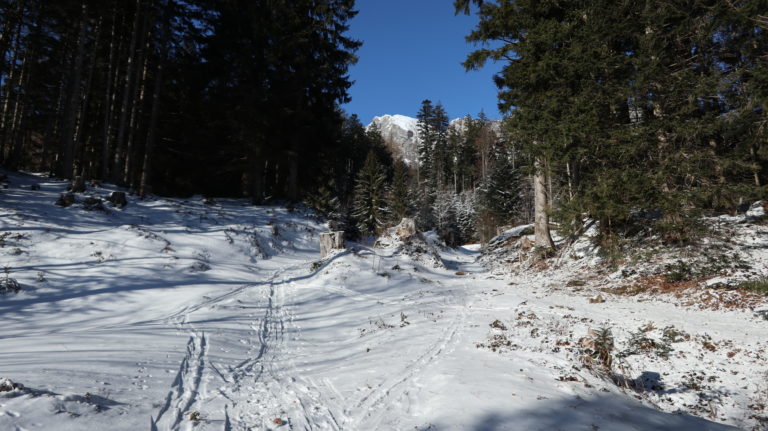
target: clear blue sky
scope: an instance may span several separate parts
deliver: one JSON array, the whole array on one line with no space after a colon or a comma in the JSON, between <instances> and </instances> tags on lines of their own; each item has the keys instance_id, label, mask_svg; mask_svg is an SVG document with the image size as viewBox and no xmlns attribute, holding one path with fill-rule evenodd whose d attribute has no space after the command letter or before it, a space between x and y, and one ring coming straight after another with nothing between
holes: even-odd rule
<instances>
[{"instance_id":1,"label":"clear blue sky","mask_svg":"<svg viewBox=\"0 0 768 431\"><path fill-rule=\"evenodd\" d=\"M374 116L388 114L415 116L423 99L442 102L451 119L469 114L474 116L482 110L492 119L500 119L497 104L497 90L491 78L503 65L490 63L481 70L466 72L461 64L474 47L465 41L465 37L477 23L477 16L455 16L451 0L356 0L356 8L360 12L350 23L348 35L365 43L358 52L359 62L350 68L350 77L355 82L350 90L352 102L343 106L347 112L357 114L364 124L368 124Z\"/></svg>"}]
</instances>

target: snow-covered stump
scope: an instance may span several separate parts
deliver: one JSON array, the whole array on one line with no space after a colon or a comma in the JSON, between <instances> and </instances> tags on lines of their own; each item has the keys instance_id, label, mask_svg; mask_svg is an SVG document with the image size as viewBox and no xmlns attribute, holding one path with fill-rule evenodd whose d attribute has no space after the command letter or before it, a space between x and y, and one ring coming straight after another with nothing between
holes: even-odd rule
<instances>
[{"instance_id":1,"label":"snow-covered stump","mask_svg":"<svg viewBox=\"0 0 768 431\"><path fill-rule=\"evenodd\" d=\"M344 249L344 231L335 231L333 232L320 233L320 249L321 259L326 257L332 250L337 249Z\"/></svg>"},{"instance_id":2,"label":"snow-covered stump","mask_svg":"<svg viewBox=\"0 0 768 431\"><path fill-rule=\"evenodd\" d=\"M412 218L406 218L408 217L402 219L400 223L395 227L395 233L398 237L402 239L411 237L417 233L415 222Z\"/></svg>"}]
</instances>

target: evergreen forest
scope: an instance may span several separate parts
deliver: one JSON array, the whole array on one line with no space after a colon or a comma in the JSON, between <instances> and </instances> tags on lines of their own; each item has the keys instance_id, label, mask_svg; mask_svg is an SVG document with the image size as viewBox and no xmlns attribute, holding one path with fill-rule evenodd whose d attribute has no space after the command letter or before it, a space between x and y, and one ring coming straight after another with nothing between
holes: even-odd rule
<instances>
[{"instance_id":1,"label":"evergreen forest","mask_svg":"<svg viewBox=\"0 0 768 431\"><path fill-rule=\"evenodd\" d=\"M376 234L410 216L422 230L436 229L449 245L490 240L502 226L534 222L537 247L554 248L549 228L555 223L567 234L576 235L593 223L599 228L598 241L609 246L632 234L657 235L669 244L685 243L698 233L697 217L703 214L735 212L768 194L768 0L496 0L456 0L452 6L457 14L476 14L481 21L466 38L479 46L462 65L470 71L492 61L504 65L495 79L503 121L491 121L482 113L451 124L438 95L427 95L418 108L419 161L409 165L392 157L380 131L340 108L349 98L349 70L362 43L347 36L349 22L356 14L354 0L60 0L0 0L0 164L7 169L49 173L53 177L119 184L137 194L243 196L258 204L279 202L306 203L353 236Z\"/></svg>"}]
</instances>

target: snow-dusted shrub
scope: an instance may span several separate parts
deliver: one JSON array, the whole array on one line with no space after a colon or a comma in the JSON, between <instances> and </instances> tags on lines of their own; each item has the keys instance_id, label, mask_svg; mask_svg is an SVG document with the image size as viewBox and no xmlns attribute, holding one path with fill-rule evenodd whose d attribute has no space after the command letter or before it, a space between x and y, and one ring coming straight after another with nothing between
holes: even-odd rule
<instances>
[{"instance_id":1,"label":"snow-dusted shrub","mask_svg":"<svg viewBox=\"0 0 768 431\"><path fill-rule=\"evenodd\" d=\"M15 279L8 277L0 280L0 294L17 293L22 290L20 285Z\"/></svg>"},{"instance_id":2,"label":"snow-dusted shrub","mask_svg":"<svg viewBox=\"0 0 768 431\"><path fill-rule=\"evenodd\" d=\"M611 372L613 365L613 360L614 340L611 329L607 327L603 327L596 330L589 330L590 337L581 339L580 342L584 356L581 358L588 367L596 365L606 371Z\"/></svg>"},{"instance_id":3,"label":"snow-dusted shrub","mask_svg":"<svg viewBox=\"0 0 768 431\"><path fill-rule=\"evenodd\" d=\"M17 293L21 291L21 287L19 283L14 279L9 276L10 272L11 272L10 267L6 265L3 267L4 277L0 281L0 294Z\"/></svg>"},{"instance_id":4,"label":"snow-dusted shrub","mask_svg":"<svg viewBox=\"0 0 768 431\"><path fill-rule=\"evenodd\" d=\"M0 392L11 392L15 390L20 390L24 388L23 385L14 382L7 378L4 378L0 379Z\"/></svg>"},{"instance_id":5,"label":"snow-dusted shrub","mask_svg":"<svg viewBox=\"0 0 768 431\"><path fill-rule=\"evenodd\" d=\"M655 339L649 336L642 327L638 331L630 333L630 337L627 348L618 354L619 357L624 357L641 354L653 354L664 359L668 358L673 349L671 345L675 338L672 332L665 330L661 339Z\"/></svg>"}]
</instances>

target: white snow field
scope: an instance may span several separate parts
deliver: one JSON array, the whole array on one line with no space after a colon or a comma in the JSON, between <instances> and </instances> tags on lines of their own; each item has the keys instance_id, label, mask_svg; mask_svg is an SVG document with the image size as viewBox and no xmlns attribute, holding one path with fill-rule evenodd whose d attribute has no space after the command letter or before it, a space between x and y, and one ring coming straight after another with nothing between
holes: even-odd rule
<instances>
[{"instance_id":1,"label":"white snow field","mask_svg":"<svg viewBox=\"0 0 768 431\"><path fill-rule=\"evenodd\" d=\"M377 247L355 244L319 263L318 233L326 228L303 212L274 207L255 207L231 199L205 205L202 199L130 199L129 206L89 212L79 203L64 209L53 204L67 185L41 177L9 173L8 188L0 190L0 263L24 290L0 296L0 377L24 386L0 393L0 430L162 430L692 430L767 429L764 408L768 401L765 332L768 322L749 310L713 311L647 299L615 296L605 303L590 303L583 293L564 286L568 275L492 275L478 263L478 248L440 249L444 263L404 252L396 237L384 238ZM591 329L612 326L618 348L637 327L651 323L659 331L673 325L689 337L676 343L668 358L629 356L623 365L626 379L649 382L645 390L591 370L580 358L579 342ZM112 188L90 188L86 195L106 196ZM703 339L716 349L703 348ZM686 386L684 375L695 381Z\"/></svg>"}]
</instances>

